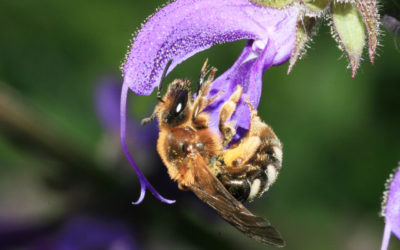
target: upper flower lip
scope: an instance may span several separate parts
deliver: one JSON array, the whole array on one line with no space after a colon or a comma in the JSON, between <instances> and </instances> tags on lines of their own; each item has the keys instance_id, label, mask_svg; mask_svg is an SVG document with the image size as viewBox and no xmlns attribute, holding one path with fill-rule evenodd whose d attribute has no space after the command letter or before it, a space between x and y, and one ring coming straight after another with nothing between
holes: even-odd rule
<instances>
[{"instance_id":1,"label":"upper flower lip","mask_svg":"<svg viewBox=\"0 0 400 250\"><path fill-rule=\"evenodd\" d=\"M258 5L247 0L178 0L167 5L151 17L143 26L135 38L123 67L124 75L124 84L137 94L142 95L149 95L160 82L162 72L168 61L172 59L172 63L169 68L169 72L178 64L195 54L219 43L230 42L243 39L264 40L281 28L282 16L292 16L297 21L297 10L294 6L283 10L268 8ZM283 47L274 60L274 65L285 62L288 58L287 51ZM276 37L278 43L280 38Z\"/></svg>"}]
</instances>

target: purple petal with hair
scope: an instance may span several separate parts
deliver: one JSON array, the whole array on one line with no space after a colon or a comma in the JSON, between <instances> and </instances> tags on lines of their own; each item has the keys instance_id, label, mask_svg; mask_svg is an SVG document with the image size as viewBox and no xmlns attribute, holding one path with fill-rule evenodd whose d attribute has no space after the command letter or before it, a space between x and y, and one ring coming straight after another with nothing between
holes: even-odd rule
<instances>
[{"instance_id":1,"label":"purple petal with hair","mask_svg":"<svg viewBox=\"0 0 400 250\"><path fill-rule=\"evenodd\" d=\"M139 169L130 155L126 143L126 128L125 124L126 114L126 101L129 89L140 95L149 95L159 85L162 73L168 62L172 60L168 73L177 65L191 56L216 44L245 39L250 39L239 58L229 70L215 80L211 87L210 95L216 94L220 90L224 91L212 106L206 108L211 118L210 126L217 131L217 121L222 103L227 100L239 84L243 87L244 93L231 120L236 126L237 131L236 140L248 130L250 119L250 111L248 105L245 101L249 100L257 108L261 96L262 74L268 67L286 62L291 56L295 43L298 9L297 5L284 9L274 9L261 6L247 0L178 0L165 6L147 21L137 35L124 65L124 82L121 95L121 143L125 154L137 173L141 184L141 194L137 204L143 200L146 186L150 189L153 194L162 201L169 203L174 202L164 198L152 187Z\"/></svg>"},{"instance_id":2,"label":"purple petal with hair","mask_svg":"<svg viewBox=\"0 0 400 250\"><path fill-rule=\"evenodd\" d=\"M273 36L278 28L282 28L279 24L285 17L297 21L297 7L292 7L282 10L268 8L257 5L247 0L178 0L169 4L160 10L145 23L135 39L123 68L124 74L124 84L137 94L142 95L149 95L159 83L164 69L168 61L172 59L172 63L168 71L169 72L178 64L197 53L211 47L216 44L235 41L243 39L265 40L268 36ZM278 61L287 57L287 52L284 47L275 61ZM292 33L291 28L287 31ZM287 27L283 27L285 31Z\"/></svg>"},{"instance_id":3,"label":"purple petal with hair","mask_svg":"<svg viewBox=\"0 0 400 250\"><path fill-rule=\"evenodd\" d=\"M399 166L393 176L389 179L388 184L389 189L385 192L383 214L385 217L385 226L383 239L382 243L381 250L387 250L390 238L392 231L400 240L400 162Z\"/></svg>"}]
</instances>

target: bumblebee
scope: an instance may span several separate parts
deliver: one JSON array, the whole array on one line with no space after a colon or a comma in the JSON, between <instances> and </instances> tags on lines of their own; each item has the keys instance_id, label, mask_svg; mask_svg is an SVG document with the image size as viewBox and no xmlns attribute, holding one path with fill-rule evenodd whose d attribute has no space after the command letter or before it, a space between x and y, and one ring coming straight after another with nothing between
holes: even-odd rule
<instances>
[{"instance_id":1,"label":"bumblebee","mask_svg":"<svg viewBox=\"0 0 400 250\"><path fill-rule=\"evenodd\" d=\"M194 99L190 91L190 80L175 79L168 87L166 94L161 98L162 79L158 92L159 102L150 118L142 119L142 125L157 118L160 130L157 145L157 150L168 170L170 177L178 183L178 187L183 190L190 190L204 202L214 209L222 218L250 237L265 244L277 246L284 246L284 242L279 232L266 220L251 213L241 202L250 201L262 195L276 179L281 167L282 156L281 143L270 127L261 121L252 105L247 101L251 111L251 122L249 131L240 141L230 145L236 132L233 125L227 122L234 112L242 94L242 89L239 85L229 99L222 106L219 118L219 134L209 127L209 114L203 110L218 98L220 92L210 98L208 97L210 86L213 81L216 71L214 67L207 69L207 59L200 72L197 95ZM163 80L171 61L167 65L162 77Z\"/></svg>"}]
</instances>

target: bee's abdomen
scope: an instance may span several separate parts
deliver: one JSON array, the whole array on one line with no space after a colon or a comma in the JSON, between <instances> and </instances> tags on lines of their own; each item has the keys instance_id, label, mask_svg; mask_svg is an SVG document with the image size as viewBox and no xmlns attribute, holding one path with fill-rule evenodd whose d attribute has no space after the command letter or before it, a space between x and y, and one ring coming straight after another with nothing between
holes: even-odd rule
<instances>
[{"instance_id":1,"label":"bee's abdomen","mask_svg":"<svg viewBox=\"0 0 400 250\"><path fill-rule=\"evenodd\" d=\"M249 169L259 169L246 176L251 184L250 191L247 201L251 201L256 198L261 197L263 193L267 191L272 184L276 181L282 165L282 151L280 142L276 139L270 141L263 141L263 143L254 157L254 159L249 160L248 165Z\"/></svg>"},{"instance_id":2,"label":"bee's abdomen","mask_svg":"<svg viewBox=\"0 0 400 250\"><path fill-rule=\"evenodd\" d=\"M250 202L257 198L262 196L276 180L280 171L282 164L282 154L281 145L278 139L271 140L264 140L254 155L248 160L243 169L243 172L232 174L228 172L219 175L218 177L230 193L238 200L242 202Z\"/></svg>"}]
</instances>

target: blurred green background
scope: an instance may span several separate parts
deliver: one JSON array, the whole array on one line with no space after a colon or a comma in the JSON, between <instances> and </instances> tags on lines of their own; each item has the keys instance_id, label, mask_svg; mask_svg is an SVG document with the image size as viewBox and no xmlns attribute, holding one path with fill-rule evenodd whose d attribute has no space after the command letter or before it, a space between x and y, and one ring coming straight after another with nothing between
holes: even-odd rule
<instances>
[{"instance_id":1,"label":"blurred green background","mask_svg":"<svg viewBox=\"0 0 400 250\"><path fill-rule=\"evenodd\" d=\"M222 220L213 216L213 212L199 202L189 193L182 194L170 180L163 165L154 162L154 145L147 157L138 162L154 186L165 196L177 200L175 205L163 204L148 193L143 203L137 207L129 204L139 196L139 187L136 175L121 154L117 136L104 130L95 112L94 92L101 78L105 76L121 77L120 67L132 37L146 17L165 1L89 0L85 1L19 0L1 0L0 5L0 98L8 103L10 110L0 110L0 223L15 224L4 228L20 232L20 227L33 232L38 228L46 228L43 234L53 235L70 217L83 214L102 219L124 221L133 232L140 249L262 249L266 247L247 238ZM250 210L260 216L268 218L281 232L287 243L286 249L359 249L366 250L380 248L384 222L379 215L384 183L400 159L400 52L395 49L394 35L384 31L380 39L375 65L369 64L366 54L355 79L351 78L346 59L330 36L329 28L324 24L314 39L306 56L297 63L290 75L286 74L288 64L270 69L264 74L263 96L259 108L260 117L271 126L284 144L284 161L279 180L263 198L249 205ZM219 69L219 75L231 66L240 53L246 41L216 46L195 56L179 66L168 76L168 80L187 77L195 80L206 57ZM156 102L155 96L141 97L130 95L129 113L139 120L150 113ZM38 232L35 237L13 238L13 234L3 234L4 249L30 249L29 245L42 237ZM400 11L394 2L383 2L382 12L396 16ZM391 249L400 249L399 240L392 236ZM132 155L143 158L132 149Z\"/></svg>"}]
</instances>

